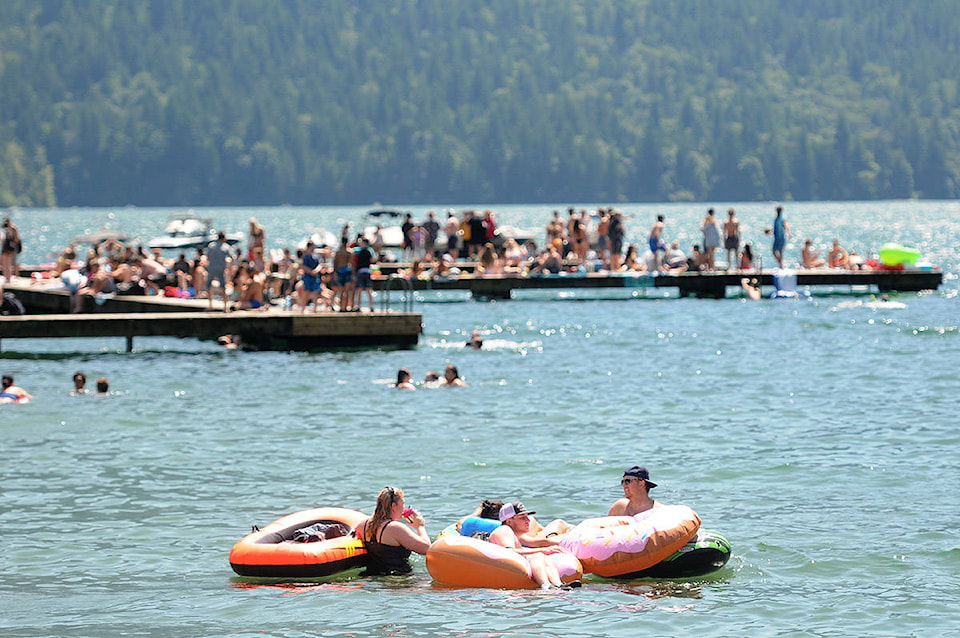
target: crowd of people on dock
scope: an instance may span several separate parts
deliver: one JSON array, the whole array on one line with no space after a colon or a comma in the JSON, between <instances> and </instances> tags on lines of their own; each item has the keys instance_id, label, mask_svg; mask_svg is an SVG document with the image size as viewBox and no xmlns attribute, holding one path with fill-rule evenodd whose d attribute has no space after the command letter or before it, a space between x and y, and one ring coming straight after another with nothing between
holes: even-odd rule
<instances>
[{"instance_id":1,"label":"crowd of people on dock","mask_svg":"<svg viewBox=\"0 0 960 638\"><path fill-rule=\"evenodd\" d=\"M226 310L253 310L279 306L296 311L374 312L373 282L388 265L400 276L412 279L450 279L468 275L478 277L510 275L537 277L568 272L589 273L679 273L689 271L756 271L761 265L753 244L743 241L740 221L731 208L722 222L711 207L698 227L702 240L685 253L678 240L669 240L669 220L658 214L647 233L647 246L626 243L628 216L612 206L589 209L569 207L565 217L556 209L546 224L543 246L531 235L520 232L502 233L494 211L446 211L442 223L433 210L420 222L407 213L401 227L402 243L397 254L384 244L382 226L366 234L352 232L349 224L343 227L337 245L319 245L311 240L296 248L267 249L267 228L251 217L245 246L231 246L223 233L188 257L185 251L170 259L158 248L149 250L108 237L82 251L75 243L63 250L45 277L58 278L73 297L72 311L81 311L84 296L153 295L206 299L211 310L216 302ZM868 262L835 241L824 259L811 239L804 240L798 266L805 268L869 269ZM17 270L16 258L22 248L19 231L10 219L3 220L1 273L9 280ZM763 231L772 237L772 254L778 266L784 267L784 250L793 233L778 205L772 225ZM718 259L718 250L727 258L725 264Z\"/></svg>"}]
</instances>

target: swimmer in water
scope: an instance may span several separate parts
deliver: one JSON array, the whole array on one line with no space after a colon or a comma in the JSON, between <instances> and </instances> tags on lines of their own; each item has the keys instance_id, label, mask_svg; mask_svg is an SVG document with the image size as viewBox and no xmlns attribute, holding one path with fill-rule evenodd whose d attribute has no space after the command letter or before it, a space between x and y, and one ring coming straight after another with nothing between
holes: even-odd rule
<instances>
[{"instance_id":1,"label":"swimmer in water","mask_svg":"<svg viewBox=\"0 0 960 638\"><path fill-rule=\"evenodd\" d=\"M12 375L3 375L0 390L0 403L19 403L26 402L33 398L29 393L14 384L14 379Z\"/></svg>"},{"instance_id":2,"label":"swimmer in water","mask_svg":"<svg viewBox=\"0 0 960 638\"><path fill-rule=\"evenodd\" d=\"M483 345L483 338L478 330L473 330L471 333L470 338L465 345L474 349L482 349Z\"/></svg>"},{"instance_id":3,"label":"swimmer in water","mask_svg":"<svg viewBox=\"0 0 960 638\"><path fill-rule=\"evenodd\" d=\"M444 380L443 385L446 387L464 387L467 385L459 376L457 367L451 364L446 366L444 374Z\"/></svg>"},{"instance_id":4,"label":"swimmer in water","mask_svg":"<svg viewBox=\"0 0 960 638\"><path fill-rule=\"evenodd\" d=\"M409 369L405 368L400 368L397 374L397 380L394 388L401 390L414 390L416 389L411 380L411 373Z\"/></svg>"}]
</instances>

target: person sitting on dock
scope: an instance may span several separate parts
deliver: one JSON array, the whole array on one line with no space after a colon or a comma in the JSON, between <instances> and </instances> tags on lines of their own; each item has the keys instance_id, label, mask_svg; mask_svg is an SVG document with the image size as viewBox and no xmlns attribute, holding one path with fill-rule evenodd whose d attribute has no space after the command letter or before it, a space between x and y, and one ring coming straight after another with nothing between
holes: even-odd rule
<instances>
[{"instance_id":1,"label":"person sitting on dock","mask_svg":"<svg viewBox=\"0 0 960 638\"><path fill-rule=\"evenodd\" d=\"M637 514L662 505L661 503L650 498L648 492L658 485L650 480L648 469L642 466L633 466L625 471L621 480L621 484L625 497L616 501L611 507L608 513L609 516L633 516Z\"/></svg>"},{"instance_id":2,"label":"person sitting on dock","mask_svg":"<svg viewBox=\"0 0 960 638\"><path fill-rule=\"evenodd\" d=\"M740 256L739 267L741 271L748 271L753 269L754 265L754 256L751 244L747 242L744 246Z\"/></svg>"},{"instance_id":3,"label":"person sitting on dock","mask_svg":"<svg viewBox=\"0 0 960 638\"><path fill-rule=\"evenodd\" d=\"M622 269L625 271L632 272L647 271L647 263L639 261L638 252L638 248L636 244L629 244L624 260L624 264Z\"/></svg>"},{"instance_id":4,"label":"person sitting on dock","mask_svg":"<svg viewBox=\"0 0 960 638\"><path fill-rule=\"evenodd\" d=\"M259 309L264 307L264 294L266 279L266 274L258 270L253 262L249 262L246 266L245 270L246 274L242 285L238 308L242 310L251 309Z\"/></svg>"},{"instance_id":5,"label":"person sitting on dock","mask_svg":"<svg viewBox=\"0 0 960 638\"><path fill-rule=\"evenodd\" d=\"M670 245L666 250L664 256L664 262L665 268L668 272L673 273L685 272L688 268L687 257L680 247L679 240L673 240Z\"/></svg>"},{"instance_id":6,"label":"person sitting on dock","mask_svg":"<svg viewBox=\"0 0 960 638\"><path fill-rule=\"evenodd\" d=\"M87 263L86 283L78 290L78 294L83 295L108 295L116 292L116 281L105 269L101 267L98 261L95 260Z\"/></svg>"},{"instance_id":7,"label":"person sitting on dock","mask_svg":"<svg viewBox=\"0 0 960 638\"><path fill-rule=\"evenodd\" d=\"M530 271L533 274L543 275L554 274L559 274L562 269L562 261L560 255L556 246L551 245L541 253L537 259L535 264Z\"/></svg>"},{"instance_id":8,"label":"person sitting on dock","mask_svg":"<svg viewBox=\"0 0 960 638\"><path fill-rule=\"evenodd\" d=\"M819 255L814 247L810 238L806 238L802 250L802 257L801 262L803 267L809 269L819 268L823 266L825 262Z\"/></svg>"},{"instance_id":9,"label":"person sitting on dock","mask_svg":"<svg viewBox=\"0 0 960 638\"><path fill-rule=\"evenodd\" d=\"M0 381L0 403L24 403L33 398L29 393L14 384L14 377L11 375L3 375Z\"/></svg>"},{"instance_id":10,"label":"person sitting on dock","mask_svg":"<svg viewBox=\"0 0 960 638\"><path fill-rule=\"evenodd\" d=\"M829 267L833 268L850 269L849 255L845 249L839 245L838 239L834 239L832 246L828 254L828 263Z\"/></svg>"},{"instance_id":11,"label":"person sitting on dock","mask_svg":"<svg viewBox=\"0 0 960 638\"><path fill-rule=\"evenodd\" d=\"M503 262L498 255L494 245L490 242L486 242L481 250L479 257L479 263L476 269L477 274L481 276L500 275L504 272Z\"/></svg>"}]
</instances>

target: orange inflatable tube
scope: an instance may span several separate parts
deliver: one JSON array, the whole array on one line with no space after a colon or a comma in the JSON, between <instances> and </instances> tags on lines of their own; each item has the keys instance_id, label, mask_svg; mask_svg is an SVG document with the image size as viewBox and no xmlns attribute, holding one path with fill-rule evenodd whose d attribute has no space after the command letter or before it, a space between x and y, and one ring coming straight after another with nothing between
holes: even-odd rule
<instances>
[{"instance_id":1,"label":"orange inflatable tube","mask_svg":"<svg viewBox=\"0 0 960 638\"><path fill-rule=\"evenodd\" d=\"M438 583L461 587L515 589L535 589L539 587L532 577L529 562L515 551L487 541L456 535L448 535L437 540L430 547L426 555L426 566L432 578ZM559 552L546 556L557 565L562 580L564 583L582 579L583 570L577 558L568 552Z\"/></svg>"},{"instance_id":2,"label":"orange inflatable tube","mask_svg":"<svg viewBox=\"0 0 960 638\"><path fill-rule=\"evenodd\" d=\"M348 535L315 542L304 543L290 541L297 530L318 523L330 524L339 523L349 531L368 516L358 511L341 508L328 507L305 510L287 515L263 528L248 535L236 543L230 552L229 559L232 568L238 575L247 576L283 578L288 577L322 577L346 570L364 566L366 562L366 550L360 540Z\"/></svg>"},{"instance_id":3,"label":"orange inflatable tube","mask_svg":"<svg viewBox=\"0 0 960 638\"><path fill-rule=\"evenodd\" d=\"M700 526L700 518L691 508L680 505L669 505L651 509L631 517L625 516L610 516L585 520L564 535L559 545L579 558L585 572L607 577L612 577L641 571L657 564L683 547L697 534Z\"/></svg>"}]
</instances>

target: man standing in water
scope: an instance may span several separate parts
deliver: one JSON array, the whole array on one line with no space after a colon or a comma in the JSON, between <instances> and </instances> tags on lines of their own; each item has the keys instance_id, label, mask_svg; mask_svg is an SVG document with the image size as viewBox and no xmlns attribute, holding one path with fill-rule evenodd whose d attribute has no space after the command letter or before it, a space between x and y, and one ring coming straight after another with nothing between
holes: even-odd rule
<instances>
[{"instance_id":1,"label":"man standing in water","mask_svg":"<svg viewBox=\"0 0 960 638\"><path fill-rule=\"evenodd\" d=\"M648 493L650 489L657 487L657 484L649 480L649 472L644 466L633 466L624 472L621 482L624 496L613 504L608 513L609 516L632 516L661 505L662 504L650 498Z\"/></svg>"},{"instance_id":2,"label":"man standing in water","mask_svg":"<svg viewBox=\"0 0 960 638\"><path fill-rule=\"evenodd\" d=\"M785 247L786 238L791 236L789 227L782 214L783 210L782 206L776 206L776 216L774 221L772 230L773 240L772 253L781 269L783 266L783 251Z\"/></svg>"}]
</instances>

